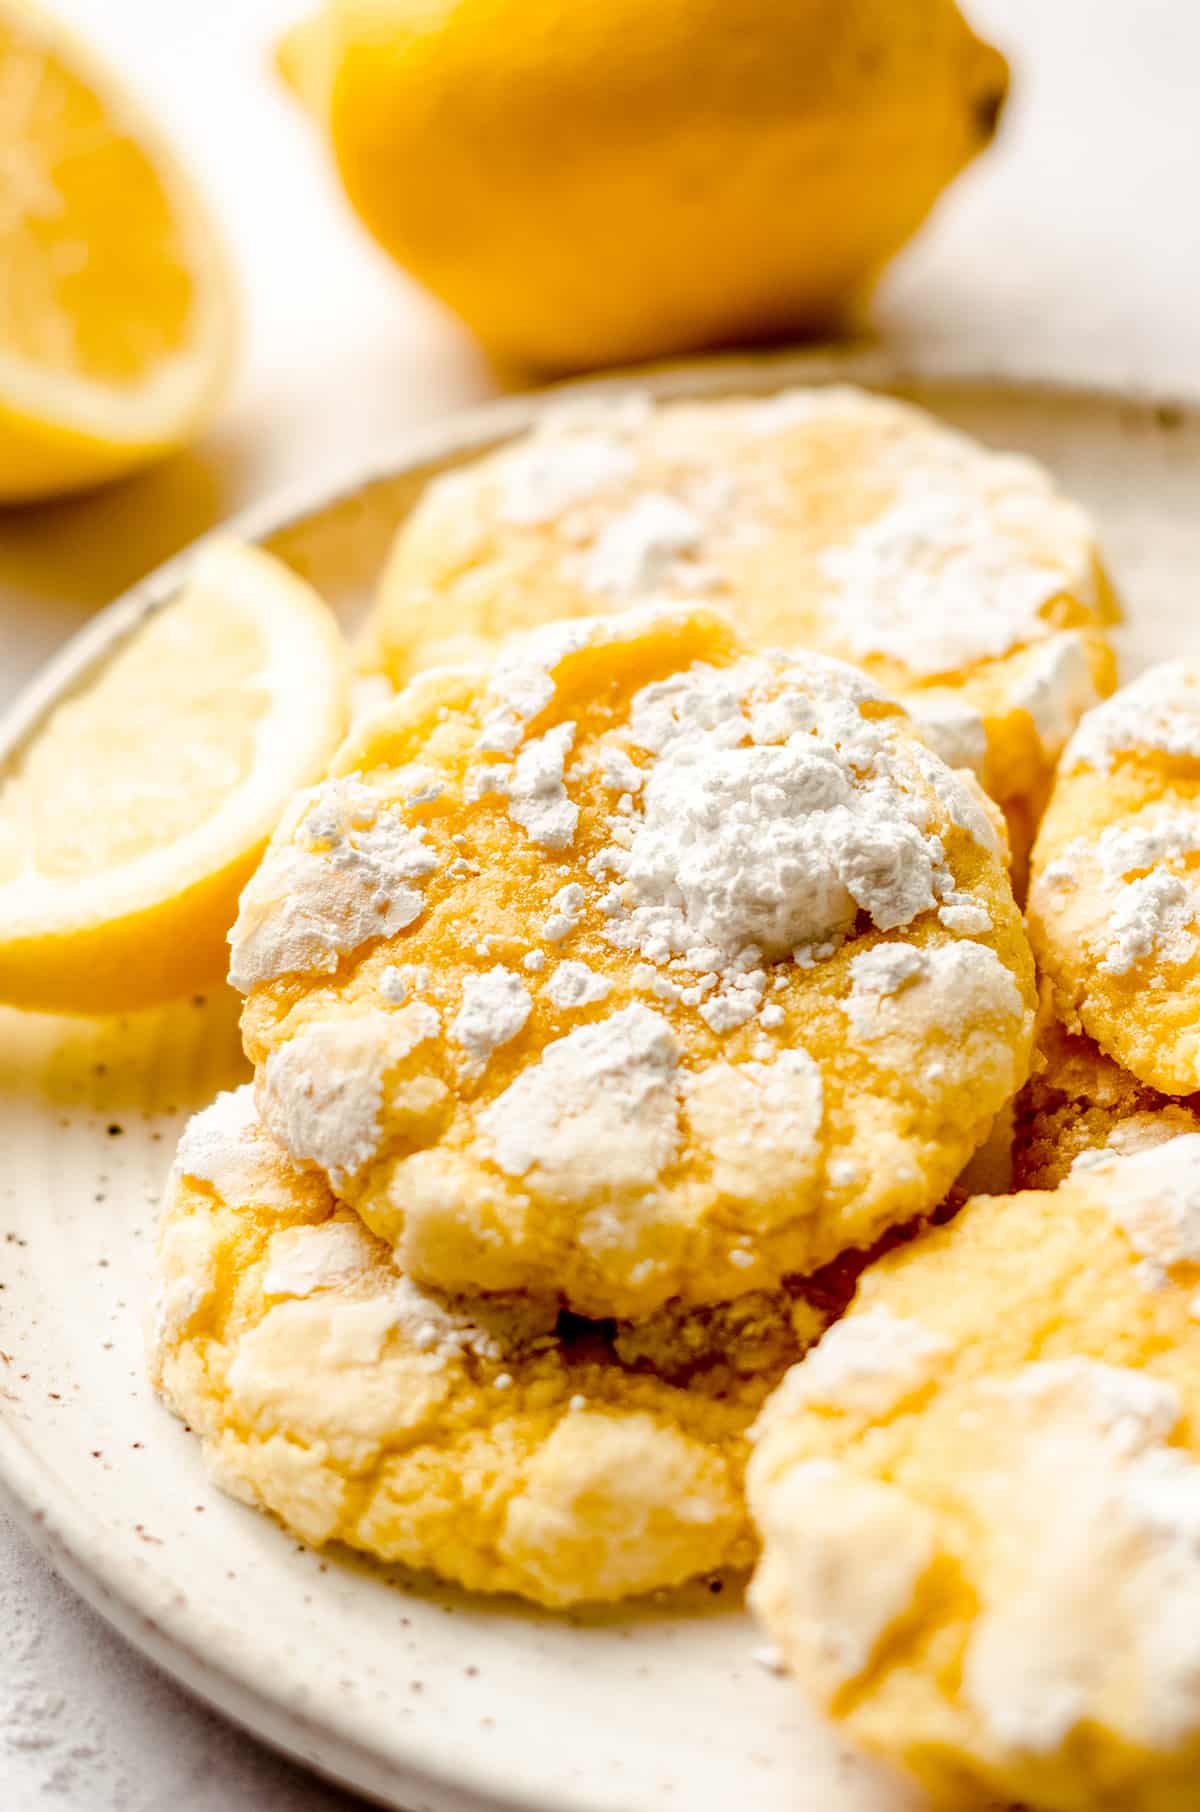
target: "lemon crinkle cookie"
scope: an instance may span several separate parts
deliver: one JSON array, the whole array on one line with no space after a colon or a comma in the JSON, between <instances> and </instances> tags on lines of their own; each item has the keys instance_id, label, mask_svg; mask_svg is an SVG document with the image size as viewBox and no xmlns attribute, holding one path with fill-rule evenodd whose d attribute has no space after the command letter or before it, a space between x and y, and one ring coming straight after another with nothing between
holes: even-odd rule
<instances>
[{"instance_id":1,"label":"lemon crinkle cookie","mask_svg":"<svg viewBox=\"0 0 1200 1812\"><path fill-rule=\"evenodd\" d=\"M867 1747L914 1773L940 1806L1024 1803L1055 1812L1177 1812L1194 1802L1200 1736L1200 1136L1187 1135L1129 1157L1110 1157L1076 1173L1055 1192L973 1200L955 1222L864 1273L853 1308L787 1377L762 1414L748 1476L749 1499L765 1545L751 1598L805 1692Z\"/></svg>"},{"instance_id":2,"label":"lemon crinkle cookie","mask_svg":"<svg viewBox=\"0 0 1200 1812\"><path fill-rule=\"evenodd\" d=\"M1069 1031L1083 1031L1140 1081L1168 1095L1188 1095L1200 1087L1200 665L1178 660L1151 669L1086 717L1067 748L1034 852L1029 901L1030 932L1040 964L1052 985L1055 1011Z\"/></svg>"},{"instance_id":3,"label":"lemon crinkle cookie","mask_svg":"<svg viewBox=\"0 0 1200 1812\"><path fill-rule=\"evenodd\" d=\"M972 779L951 772L914 736L905 716L854 670L816 656L747 655L722 616L682 607L551 626L512 646L491 672L430 672L349 741L330 782L297 800L244 899L233 935L232 979L249 994L243 1024L264 1120L297 1162L319 1166L416 1279L453 1290L524 1291L558 1297L582 1314L639 1316L670 1300L720 1301L809 1271L936 1205L1025 1075L1033 1022L1031 963L992 822Z\"/></svg>"},{"instance_id":4,"label":"lemon crinkle cookie","mask_svg":"<svg viewBox=\"0 0 1200 1812\"><path fill-rule=\"evenodd\" d=\"M667 404L654 408L645 397L561 407L519 443L434 482L399 535L384 579L377 621L377 659L398 682L420 668L488 653L498 637L559 617L619 608L656 596L705 598L727 606L752 645L807 646L855 662L907 703L950 764L972 766L1009 812L1016 839L1026 847L1056 759L1081 713L1113 687L1116 669L1102 626L1116 614L1089 519L1032 460L989 451L913 407L843 386L787 392L770 399Z\"/></svg>"},{"instance_id":5,"label":"lemon crinkle cookie","mask_svg":"<svg viewBox=\"0 0 1200 1812\"><path fill-rule=\"evenodd\" d=\"M418 1289L314 1172L295 1168L262 1128L248 1086L221 1098L192 1121L179 1146L160 1229L159 1284L152 1362L157 1387L200 1437L216 1480L234 1495L270 1511L303 1539L317 1544L337 1540L479 1590L516 1592L551 1606L624 1597L750 1561L755 1549L740 1490L746 1428L771 1386L825 1323L825 1313L796 1293L748 1298L703 1314L668 1316L629 1328L561 1321L545 1303L456 1300Z\"/></svg>"}]
</instances>

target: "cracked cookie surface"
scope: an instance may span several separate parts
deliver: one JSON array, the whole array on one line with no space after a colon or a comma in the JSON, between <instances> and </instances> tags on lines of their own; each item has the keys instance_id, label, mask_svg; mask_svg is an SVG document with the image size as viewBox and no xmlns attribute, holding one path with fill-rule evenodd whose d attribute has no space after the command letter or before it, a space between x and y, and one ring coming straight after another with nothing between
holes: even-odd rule
<instances>
[{"instance_id":1,"label":"cracked cookie surface","mask_svg":"<svg viewBox=\"0 0 1200 1812\"><path fill-rule=\"evenodd\" d=\"M954 1221L865 1272L852 1308L790 1374L762 1413L747 1486L765 1548L750 1596L805 1692L862 1744L916 1775L940 1806L1023 1802L1055 1812L1177 1812L1193 1800L1200 1734L1200 1135L1185 1135L1135 1155L1098 1160L1051 1192L974 1199Z\"/></svg>"},{"instance_id":2,"label":"cracked cookie surface","mask_svg":"<svg viewBox=\"0 0 1200 1812\"><path fill-rule=\"evenodd\" d=\"M741 1489L746 1429L771 1386L835 1312L829 1300L792 1293L747 1298L703 1314L673 1312L635 1326L585 1324L533 1302L453 1299L418 1289L314 1172L295 1169L260 1124L249 1085L196 1116L181 1140L161 1220L152 1368L159 1391L202 1440L208 1464L224 1490L272 1512L304 1541L336 1541L482 1591L518 1593L549 1606L618 1599L751 1561L754 1549Z\"/></svg>"},{"instance_id":3,"label":"cracked cookie surface","mask_svg":"<svg viewBox=\"0 0 1200 1812\"><path fill-rule=\"evenodd\" d=\"M1136 1079L1169 1096L1185 1096L1200 1088L1200 665L1176 660L1151 669L1086 716L1066 750L1034 849L1029 896L1029 929L1039 965L1051 983L1055 1013L1070 1032L1085 1032Z\"/></svg>"},{"instance_id":4,"label":"cracked cookie surface","mask_svg":"<svg viewBox=\"0 0 1200 1812\"><path fill-rule=\"evenodd\" d=\"M249 994L243 1022L264 1121L297 1162L317 1166L419 1281L458 1291L528 1291L592 1316L641 1316L670 1300L717 1302L809 1272L937 1204L1026 1074L1033 1015L1032 965L993 823L974 781L949 769L918 740L904 714L856 671L814 655L747 654L722 615L684 606L555 625L513 644L491 669L430 672L349 740L330 781L295 803L245 896L233 938L233 980Z\"/></svg>"},{"instance_id":5,"label":"cracked cookie surface","mask_svg":"<svg viewBox=\"0 0 1200 1812\"><path fill-rule=\"evenodd\" d=\"M1103 627L1116 613L1088 518L1032 460L987 450L914 406L836 385L766 398L654 405L644 398L561 407L522 441L432 483L398 537L383 583L373 658L398 683L428 665L489 656L497 639L552 619L618 609L653 597L707 599L727 608L752 646L805 646L851 661L906 703L950 764L972 766L1007 810L1018 850L1026 849L1058 755L1081 713L1114 686L1116 670Z\"/></svg>"}]
</instances>

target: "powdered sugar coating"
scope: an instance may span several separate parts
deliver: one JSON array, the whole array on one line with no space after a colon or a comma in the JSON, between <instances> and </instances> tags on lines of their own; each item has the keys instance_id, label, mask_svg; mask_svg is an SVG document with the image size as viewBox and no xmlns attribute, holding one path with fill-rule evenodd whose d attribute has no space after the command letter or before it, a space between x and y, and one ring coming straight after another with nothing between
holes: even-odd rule
<instances>
[{"instance_id":1,"label":"powdered sugar coating","mask_svg":"<svg viewBox=\"0 0 1200 1812\"><path fill-rule=\"evenodd\" d=\"M851 989L846 1009L860 1033L868 1029L874 1021L880 1002L927 978L929 970L928 960L921 950L906 943L876 945L857 954L851 962Z\"/></svg>"},{"instance_id":2,"label":"powdered sugar coating","mask_svg":"<svg viewBox=\"0 0 1200 1812\"><path fill-rule=\"evenodd\" d=\"M526 741L512 766L494 763L476 772L475 784L479 793L499 793L508 799L510 816L524 829L532 841L547 849L562 849L571 845L578 819L578 809L568 798L564 784L564 767L574 739L574 725L569 723L553 727L543 737Z\"/></svg>"},{"instance_id":3,"label":"powdered sugar coating","mask_svg":"<svg viewBox=\"0 0 1200 1812\"><path fill-rule=\"evenodd\" d=\"M699 549L705 530L695 514L669 495L650 492L640 497L628 510L608 523L584 562L581 576L585 589L615 600L631 600L651 595L675 579L678 584L683 577L676 564Z\"/></svg>"},{"instance_id":4,"label":"powdered sugar coating","mask_svg":"<svg viewBox=\"0 0 1200 1812\"><path fill-rule=\"evenodd\" d=\"M353 1221L332 1221L313 1226L304 1225L286 1228L273 1235L267 1247L267 1266L261 1283L264 1296L306 1297L320 1290L333 1289L357 1279L375 1260L376 1244L363 1228Z\"/></svg>"},{"instance_id":5,"label":"powdered sugar coating","mask_svg":"<svg viewBox=\"0 0 1200 1812\"><path fill-rule=\"evenodd\" d=\"M273 1203L279 1200L280 1187L275 1165L277 1153L273 1143L262 1138L253 1085L247 1084L235 1090L219 1093L211 1105L192 1117L180 1138L174 1161L174 1174L208 1183L221 1194Z\"/></svg>"},{"instance_id":6,"label":"powdered sugar coating","mask_svg":"<svg viewBox=\"0 0 1200 1812\"><path fill-rule=\"evenodd\" d=\"M646 689L632 700L629 741L653 756L638 796L592 869L619 877L604 901L609 941L660 964L678 956L687 968L716 975L725 983L789 952L828 957L844 942L861 910L882 930L909 924L949 890L942 842L923 824L921 808L895 769L888 735L862 716L859 705L874 694L838 663L811 657L801 687L755 705L753 694L771 680L790 675L761 657L724 669L697 668Z\"/></svg>"},{"instance_id":7,"label":"powdered sugar coating","mask_svg":"<svg viewBox=\"0 0 1200 1812\"><path fill-rule=\"evenodd\" d=\"M1084 1722L1097 1721L1130 1743L1159 1751L1189 1737L1200 1725L1200 1464L1165 1444L1182 1414L1179 1395L1171 1386L1135 1371L1076 1359L1028 1365L991 1392L1003 1405L1010 1477L1017 1494L1039 1500L1048 1515L1037 1545L1023 1556L1024 1587L1008 1596L994 1598L973 1633L964 1664L963 1693L980 1718L989 1743L1002 1753L1052 1754ZM1097 1568L1120 1584L1100 1602L1094 1588Z\"/></svg>"},{"instance_id":8,"label":"powdered sugar coating","mask_svg":"<svg viewBox=\"0 0 1200 1812\"><path fill-rule=\"evenodd\" d=\"M799 1365L790 1372L766 1413L770 1418L787 1415L806 1405L857 1412L884 1417L931 1381L940 1362L951 1353L950 1343L918 1322L897 1316L884 1306L837 1322Z\"/></svg>"},{"instance_id":9,"label":"powdered sugar coating","mask_svg":"<svg viewBox=\"0 0 1200 1812\"><path fill-rule=\"evenodd\" d=\"M869 1040L904 1032L936 1031L953 1041L995 1019L1016 1026L1025 1019L1027 1010L1014 980L990 947L965 939L921 951L905 945L878 945L857 955L851 963L851 989L846 1004L847 1017L857 1036Z\"/></svg>"},{"instance_id":10,"label":"powdered sugar coating","mask_svg":"<svg viewBox=\"0 0 1200 1812\"><path fill-rule=\"evenodd\" d=\"M850 651L859 656L884 655L920 674L933 675L964 670L981 661L1001 656L1045 633L1044 608L1073 581L1073 571L1045 555L1046 525L1065 506L1054 496L1043 473L1030 462L976 455L966 442L946 437L941 446L944 457L907 471L899 480L892 502L844 545L827 550L820 564L834 591L832 606Z\"/></svg>"},{"instance_id":11,"label":"powdered sugar coating","mask_svg":"<svg viewBox=\"0 0 1200 1812\"><path fill-rule=\"evenodd\" d=\"M556 966L547 984L547 993L554 1004L565 1010L580 1009L599 1003L610 993L612 985L610 980L581 962L565 961Z\"/></svg>"},{"instance_id":12,"label":"powdered sugar coating","mask_svg":"<svg viewBox=\"0 0 1200 1812\"><path fill-rule=\"evenodd\" d=\"M1029 713L1044 748L1051 754L1059 754L1086 712L1098 703L1096 688L1083 637L1076 631L1063 631L1035 648L1013 688L1012 705Z\"/></svg>"},{"instance_id":13,"label":"powdered sugar coating","mask_svg":"<svg viewBox=\"0 0 1200 1812\"><path fill-rule=\"evenodd\" d=\"M1041 825L1031 867L1029 926L1040 961L1054 988L1056 1014L1070 1030L1083 1030L1144 1084L1170 1095L1191 1094L1200 1084L1200 1036L1196 1033L1200 975L1200 670L1181 660L1152 669L1087 716L1069 745Z\"/></svg>"},{"instance_id":14,"label":"powdered sugar coating","mask_svg":"<svg viewBox=\"0 0 1200 1812\"><path fill-rule=\"evenodd\" d=\"M528 725L549 705L555 694L554 672L568 657L596 643L598 633L596 620L552 622L511 641L499 651L488 677L482 728L476 743L480 752L514 755L524 740Z\"/></svg>"},{"instance_id":15,"label":"powdered sugar coating","mask_svg":"<svg viewBox=\"0 0 1200 1812\"><path fill-rule=\"evenodd\" d=\"M425 904L419 883L435 869L436 858L426 844L424 832L355 778L330 779L302 798L291 838L276 840L243 893L238 918L230 934L231 956L230 980L242 993L283 974L335 971L340 958L372 940L404 929L416 919Z\"/></svg>"},{"instance_id":16,"label":"powdered sugar coating","mask_svg":"<svg viewBox=\"0 0 1200 1812\"><path fill-rule=\"evenodd\" d=\"M261 1073L257 1104L271 1136L297 1161L316 1163L340 1189L378 1155L383 1131L381 1121L386 1076L425 1041L436 1037L441 1023L438 1011L427 1003L415 1002L391 1012L372 1010L347 1018L311 1022L270 1054Z\"/></svg>"},{"instance_id":17,"label":"powdered sugar coating","mask_svg":"<svg viewBox=\"0 0 1200 1812\"><path fill-rule=\"evenodd\" d=\"M947 929L964 936L976 937L989 931L992 927L992 920L988 909L964 896L951 896L938 908L938 921Z\"/></svg>"},{"instance_id":18,"label":"powdered sugar coating","mask_svg":"<svg viewBox=\"0 0 1200 1812\"><path fill-rule=\"evenodd\" d=\"M994 806L990 810L985 796L970 772L949 767L930 750L920 746L914 752L914 762L922 780L933 792L953 823L968 834L977 844L999 860L1007 861L1007 852L994 818Z\"/></svg>"},{"instance_id":19,"label":"powdered sugar coating","mask_svg":"<svg viewBox=\"0 0 1200 1812\"><path fill-rule=\"evenodd\" d=\"M801 1351L824 1317L788 1293L716 1315L673 1313L630 1330L630 1357L612 1327L559 1327L556 1307L526 1299L453 1298L423 1289L395 1267L389 1252L307 1175L291 1168L277 1150L270 1162L287 1191L275 1214L184 1178L178 1165L163 1215L159 1251L159 1299L173 1307L153 1359L154 1382L199 1437L217 1482L242 1500L265 1507L308 1544L342 1540L387 1559L434 1571L476 1590L515 1592L554 1606L622 1597L671 1585L719 1566L745 1566L753 1551L740 1486L746 1431L771 1382ZM241 1135L248 1149L271 1145L263 1129L247 1122Z\"/></svg>"},{"instance_id":20,"label":"powdered sugar coating","mask_svg":"<svg viewBox=\"0 0 1200 1812\"><path fill-rule=\"evenodd\" d=\"M980 777L983 773L987 752L987 733L982 716L972 705L954 694L924 693L917 692L907 702L907 708L919 733L938 757L952 769L965 768Z\"/></svg>"},{"instance_id":21,"label":"powdered sugar coating","mask_svg":"<svg viewBox=\"0 0 1200 1812\"><path fill-rule=\"evenodd\" d=\"M1200 923L1200 895L1195 874L1190 872L1190 859L1200 853L1200 812L1145 812L1122 823L1108 825L1095 840L1076 838L1039 871L1039 894L1071 901L1073 894L1090 898L1103 914L1091 937L1101 975L1124 975L1151 959L1160 965L1184 965L1197 954Z\"/></svg>"},{"instance_id":22,"label":"powdered sugar coating","mask_svg":"<svg viewBox=\"0 0 1200 1812\"><path fill-rule=\"evenodd\" d=\"M811 1185L819 1171L822 1154L821 1136L824 1116L823 1080L820 1069L806 1051L791 1049L773 1052L768 1059L747 1061L737 1066L718 1062L688 1076L683 1086L688 1125L712 1156L712 1181L723 1199L751 1204L782 1185L798 1191ZM744 1243L748 1255L754 1248L750 1234Z\"/></svg>"},{"instance_id":23,"label":"powdered sugar coating","mask_svg":"<svg viewBox=\"0 0 1200 1812\"><path fill-rule=\"evenodd\" d=\"M526 1024L532 1007L532 1000L527 986L510 970L496 964L488 971L467 979L458 1013L447 1028L447 1037L462 1047L481 1068L494 1051L514 1038Z\"/></svg>"},{"instance_id":24,"label":"powdered sugar coating","mask_svg":"<svg viewBox=\"0 0 1200 1812\"><path fill-rule=\"evenodd\" d=\"M1103 831L1096 844L1096 852L1106 879L1114 881L1128 879L1166 862L1200 854L1200 811L1193 811L1144 814L1126 826L1112 825Z\"/></svg>"},{"instance_id":25,"label":"powdered sugar coating","mask_svg":"<svg viewBox=\"0 0 1200 1812\"><path fill-rule=\"evenodd\" d=\"M780 1635L782 1652L823 1700L832 1701L841 1688L864 1673L887 1631L908 1612L935 1553L932 1523L897 1490L856 1475L850 1467L822 1458L799 1462L780 1478L756 1511L765 1552L751 1589L750 1603Z\"/></svg>"},{"instance_id":26,"label":"powdered sugar coating","mask_svg":"<svg viewBox=\"0 0 1200 1812\"><path fill-rule=\"evenodd\" d=\"M1108 1157L1098 1153L1095 1161L1076 1172L1083 1187L1096 1189L1105 1201L1106 1207L1144 1261L1143 1275L1149 1285L1159 1287L1174 1264L1200 1264L1200 1134L1186 1133L1126 1155Z\"/></svg>"},{"instance_id":27,"label":"powdered sugar coating","mask_svg":"<svg viewBox=\"0 0 1200 1812\"><path fill-rule=\"evenodd\" d=\"M270 988L251 999L245 1021L265 1116L297 1160L319 1165L415 1278L453 1290L553 1292L578 1313L634 1317L672 1299L713 1302L777 1285L936 1202L1026 1062L1028 961L990 820L974 788L918 742L902 713L859 673L833 660L745 654L718 613L670 607L554 626L507 650L492 672L424 675L342 757L386 799L404 763L412 813L437 861L418 920L341 967L330 985ZM845 1034L846 967L867 930L876 941L909 932L929 965L920 1011L882 1025L869 1054ZM513 810L526 803L572 814L570 842L550 849ZM389 1052L392 1022L419 1005L443 1017L417 1045ZM513 785L551 747L556 751L549 787ZM354 1104L340 1095L337 1074L360 1060L362 1087ZM957 935L971 942L958 958L937 952ZM958 999L969 980L978 988L974 1015ZM382 1051L358 1056L362 1038L378 1036Z\"/></svg>"},{"instance_id":28,"label":"powdered sugar coating","mask_svg":"<svg viewBox=\"0 0 1200 1812\"><path fill-rule=\"evenodd\" d=\"M268 1224L277 1216L298 1214L322 1195L324 1184L298 1174L261 1123L252 1084L218 1094L209 1106L192 1116L181 1135L166 1186L167 1204L182 1190L195 1191L199 1184L209 1200L239 1200ZM159 1239L166 1263L155 1287L151 1329L152 1351L161 1352L168 1342L184 1334L208 1306L219 1283L218 1268L209 1242L191 1221L173 1222L168 1215Z\"/></svg>"},{"instance_id":29,"label":"powdered sugar coating","mask_svg":"<svg viewBox=\"0 0 1200 1812\"><path fill-rule=\"evenodd\" d=\"M1120 756L1136 752L1200 762L1200 670L1184 659L1155 665L1086 715L1069 743L1063 759L1064 773L1079 768L1109 769Z\"/></svg>"},{"instance_id":30,"label":"powdered sugar coating","mask_svg":"<svg viewBox=\"0 0 1200 1812\"><path fill-rule=\"evenodd\" d=\"M583 1201L606 1190L651 1185L676 1154L679 1142L678 1108L675 1079L680 1047L667 1021L658 1012L634 1006L580 1028L549 1044L537 1064L530 1067L480 1115L480 1128L501 1171L519 1178L533 1173L545 1187Z\"/></svg>"},{"instance_id":31,"label":"powdered sugar coating","mask_svg":"<svg viewBox=\"0 0 1200 1812\"><path fill-rule=\"evenodd\" d=\"M661 591L694 592L698 567L714 587L736 590L740 573L735 551L783 529L810 544L848 655L886 655L922 675L964 668L1050 634L1045 608L1064 592L1089 591L1090 528L1081 511L1058 494L1046 473L1028 459L991 453L908 407L840 385L757 401L656 409L644 398L635 409L626 398L580 417L549 410L529 439L481 464L474 497L468 473L441 481L459 512L495 487L497 521L520 530L554 530L548 555L588 593L635 602ZM787 461L820 451L835 474L845 464L848 488L856 477L868 499L840 535L831 522L822 541L820 505L789 479ZM437 493L427 507L432 522L441 512ZM423 544L420 522L407 540Z\"/></svg>"},{"instance_id":32,"label":"powdered sugar coating","mask_svg":"<svg viewBox=\"0 0 1200 1812\"><path fill-rule=\"evenodd\" d=\"M1093 846L1081 841L1071 845L1043 873L1043 884L1070 889L1078 887L1096 860L1099 864L1108 893L1106 925L1101 935L1100 973L1122 976L1151 958L1160 964L1185 964L1197 954L1200 899L1196 876L1187 872L1188 859L1200 852L1200 812L1169 813L1139 818L1127 827L1108 826Z\"/></svg>"},{"instance_id":33,"label":"powdered sugar coating","mask_svg":"<svg viewBox=\"0 0 1200 1812\"><path fill-rule=\"evenodd\" d=\"M1195 1129L1197 1122L1195 1115L1185 1105L1163 1101L1159 1107L1132 1112L1114 1122L1108 1130L1102 1145L1080 1151L1070 1164L1068 1175L1082 1177L1086 1171L1113 1158L1133 1156L1151 1150ZM1157 1284L1158 1276L1149 1269L1144 1275Z\"/></svg>"},{"instance_id":34,"label":"powdered sugar coating","mask_svg":"<svg viewBox=\"0 0 1200 1812\"><path fill-rule=\"evenodd\" d=\"M1108 918L1105 952L1099 965L1100 973L1123 976L1152 957L1160 964L1179 965L1188 962L1197 952L1196 926L1200 916L1200 896L1179 876L1159 871L1126 884L1120 891Z\"/></svg>"},{"instance_id":35,"label":"powdered sugar coating","mask_svg":"<svg viewBox=\"0 0 1200 1812\"><path fill-rule=\"evenodd\" d=\"M571 882L558 889L550 902L551 910L539 927L541 937L549 944L558 944L565 940L578 926L586 898L583 887L578 882Z\"/></svg>"},{"instance_id":36,"label":"powdered sugar coating","mask_svg":"<svg viewBox=\"0 0 1200 1812\"><path fill-rule=\"evenodd\" d=\"M533 441L509 456L505 465L505 485L500 506L506 520L523 526L549 522L576 503L587 500L632 473L634 463L632 454L613 436L591 431L572 440L559 435L544 445Z\"/></svg>"},{"instance_id":37,"label":"powdered sugar coating","mask_svg":"<svg viewBox=\"0 0 1200 1812\"><path fill-rule=\"evenodd\" d=\"M946 1227L894 1252L863 1274L852 1310L795 1369L761 1414L747 1488L766 1545L751 1597L807 1694L858 1738L917 1777L935 1803L1186 1804L1200 1732L1200 1335L1191 1313L1195 1279L1190 1221L1200 1137L1192 1136L1075 1174L1054 1192L972 1200ZM942 1346L913 1393L888 1391L885 1339L854 1327L880 1318L918 1324ZM853 1360L859 1339L869 1359L879 1353L879 1394L798 1389L843 1344ZM1146 1289L1144 1249L1176 1255L1155 1289ZM878 1600L888 1613L874 1625L869 1612Z\"/></svg>"},{"instance_id":38,"label":"powdered sugar coating","mask_svg":"<svg viewBox=\"0 0 1200 1812\"><path fill-rule=\"evenodd\" d=\"M705 597L727 604L751 646L800 646L867 665L889 691L917 706L928 688L963 701L957 748L933 726L934 745L951 760L983 770L977 731L986 739L988 785L1032 816L1056 755L1081 710L1110 689L1116 671L1102 628L1111 613L1091 522L1032 461L990 451L911 406L841 385L758 399L632 405L626 397L603 402L582 417L548 409L528 438L432 485L399 534L385 577L379 627L382 660L396 681L449 660L488 658L502 636L601 608ZM514 482L534 505L510 508Z\"/></svg>"}]
</instances>

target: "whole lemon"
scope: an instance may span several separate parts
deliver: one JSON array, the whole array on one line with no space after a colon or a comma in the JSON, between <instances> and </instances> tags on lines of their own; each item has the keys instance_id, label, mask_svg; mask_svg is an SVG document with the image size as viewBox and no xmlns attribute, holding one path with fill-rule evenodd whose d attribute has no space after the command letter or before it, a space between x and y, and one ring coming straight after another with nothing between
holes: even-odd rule
<instances>
[{"instance_id":1,"label":"whole lemon","mask_svg":"<svg viewBox=\"0 0 1200 1812\"><path fill-rule=\"evenodd\" d=\"M349 199L382 245L469 325L499 360L545 371L583 368L836 325L863 297L887 260L917 227L946 183L993 135L1008 86L1005 59L972 32L951 0L327 0L321 12L288 35L279 54L284 73L326 126Z\"/></svg>"}]
</instances>

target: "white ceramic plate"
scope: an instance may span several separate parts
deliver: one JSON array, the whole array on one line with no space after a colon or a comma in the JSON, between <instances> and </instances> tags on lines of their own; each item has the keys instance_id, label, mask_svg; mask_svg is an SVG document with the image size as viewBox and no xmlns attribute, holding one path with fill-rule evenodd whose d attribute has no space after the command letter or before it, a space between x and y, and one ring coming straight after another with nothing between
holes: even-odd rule
<instances>
[{"instance_id":1,"label":"white ceramic plate","mask_svg":"<svg viewBox=\"0 0 1200 1812\"><path fill-rule=\"evenodd\" d=\"M669 1806L692 1812L904 1812L914 1798L848 1754L754 1658L759 1640L734 1599L702 1588L632 1611L562 1618L467 1598L297 1545L264 1517L221 1498L204 1478L195 1444L147 1393L140 1337L156 1202L182 1118L243 1074L231 995L119 1021L71 1022L0 1013L0 1471L29 1532L68 1579L130 1639L206 1700L311 1766L407 1812L650 1812ZM1099 394L942 379L892 385L987 441L1039 456L1094 510L1129 616L1126 669L1200 643L1200 412ZM537 398L501 404L412 438L377 476L238 525L306 572L350 623L362 612L394 526L432 472L521 428L545 403ZM103 615L53 664L0 734L0 765L46 711L176 588L186 555ZM648 381L660 394L764 393L814 376L812 359L725 360L664 372Z\"/></svg>"}]
</instances>

